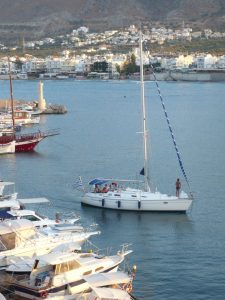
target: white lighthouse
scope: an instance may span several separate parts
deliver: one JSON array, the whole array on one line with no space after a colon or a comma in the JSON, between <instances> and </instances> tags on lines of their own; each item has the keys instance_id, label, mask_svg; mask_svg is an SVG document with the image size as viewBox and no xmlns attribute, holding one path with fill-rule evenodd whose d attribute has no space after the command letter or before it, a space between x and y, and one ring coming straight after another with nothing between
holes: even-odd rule
<instances>
[{"instance_id":1,"label":"white lighthouse","mask_svg":"<svg viewBox=\"0 0 225 300\"><path fill-rule=\"evenodd\" d=\"M40 80L39 87L39 99L38 106L39 110L43 111L44 110L46 109L46 102L43 96L43 84Z\"/></svg>"}]
</instances>

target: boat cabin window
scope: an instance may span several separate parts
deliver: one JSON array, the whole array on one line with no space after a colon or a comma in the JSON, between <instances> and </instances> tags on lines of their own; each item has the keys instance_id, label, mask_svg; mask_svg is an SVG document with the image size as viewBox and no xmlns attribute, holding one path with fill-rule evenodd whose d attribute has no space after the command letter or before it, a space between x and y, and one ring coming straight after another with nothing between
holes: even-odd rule
<instances>
[{"instance_id":1,"label":"boat cabin window","mask_svg":"<svg viewBox=\"0 0 225 300\"><path fill-rule=\"evenodd\" d=\"M16 242L16 233L12 232L13 233L9 233L0 235L0 248L1 252L3 250L10 250L15 248Z\"/></svg>"},{"instance_id":2,"label":"boat cabin window","mask_svg":"<svg viewBox=\"0 0 225 300\"><path fill-rule=\"evenodd\" d=\"M21 216L21 219L26 219L32 221L40 221L40 219L33 215L29 215L25 216Z\"/></svg>"},{"instance_id":3,"label":"boat cabin window","mask_svg":"<svg viewBox=\"0 0 225 300\"><path fill-rule=\"evenodd\" d=\"M114 194L114 196L120 196L120 194Z\"/></svg>"},{"instance_id":4,"label":"boat cabin window","mask_svg":"<svg viewBox=\"0 0 225 300\"><path fill-rule=\"evenodd\" d=\"M55 275L56 275L72 270L76 269L80 267L80 264L74 260L72 261L65 262L57 265L56 264L55 271Z\"/></svg>"},{"instance_id":5,"label":"boat cabin window","mask_svg":"<svg viewBox=\"0 0 225 300\"><path fill-rule=\"evenodd\" d=\"M131 197L138 197L135 195L131 195Z\"/></svg>"},{"instance_id":6,"label":"boat cabin window","mask_svg":"<svg viewBox=\"0 0 225 300\"><path fill-rule=\"evenodd\" d=\"M21 112L16 112L15 115L17 117L22 117L23 115L23 113Z\"/></svg>"},{"instance_id":7,"label":"boat cabin window","mask_svg":"<svg viewBox=\"0 0 225 300\"><path fill-rule=\"evenodd\" d=\"M101 266L102 267L99 267L95 269L95 272L99 272L105 268Z\"/></svg>"},{"instance_id":8,"label":"boat cabin window","mask_svg":"<svg viewBox=\"0 0 225 300\"><path fill-rule=\"evenodd\" d=\"M84 277L86 275L90 275L92 272L92 270L90 270L83 273Z\"/></svg>"}]
</instances>

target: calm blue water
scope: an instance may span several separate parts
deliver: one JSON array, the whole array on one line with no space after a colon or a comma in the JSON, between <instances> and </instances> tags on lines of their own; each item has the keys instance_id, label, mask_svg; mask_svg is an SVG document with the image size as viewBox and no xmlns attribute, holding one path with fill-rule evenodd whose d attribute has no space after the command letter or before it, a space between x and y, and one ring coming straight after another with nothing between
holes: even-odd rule
<instances>
[{"instance_id":1,"label":"calm blue water","mask_svg":"<svg viewBox=\"0 0 225 300\"><path fill-rule=\"evenodd\" d=\"M134 294L139 299L152 299L156 300L167 299L224 299L225 291L225 128L225 83L177 83L162 82L160 85L188 177L195 195L195 200L192 211L188 215L178 214L139 213L110 211L80 206L80 194L72 188L73 181L81 174L85 182L97 176L123 178L135 178L142 167L142 150L141 129L139 87L138 82L56 81L45 81L44 86L44 94L48 103L58 103L66 105L69 111L67 115L43 116L39 128L44 129L61 128L61 135L47 139L41 142L34 153L0 156L0 175L2 179L14 181L20 197L34 197L45 196L50 199L58 211L75 211L81 214L83 222L87 224L98 223L102 234L92 240L101 248L110 247L117 250L122 243L132 243L131 265L137 264L137 274L134 286ZM179 169L176 157L154 84L149 82L146 85L149 118L151 159L150 168L152 180L161 192L174 193L176 177L181 177L184 190L185 184ZM14 86L14 98L37 99L38 81L15 81ZM0 98L8 98L9 90L7 81L0 81Z\"/></svg>"}]
</instances>

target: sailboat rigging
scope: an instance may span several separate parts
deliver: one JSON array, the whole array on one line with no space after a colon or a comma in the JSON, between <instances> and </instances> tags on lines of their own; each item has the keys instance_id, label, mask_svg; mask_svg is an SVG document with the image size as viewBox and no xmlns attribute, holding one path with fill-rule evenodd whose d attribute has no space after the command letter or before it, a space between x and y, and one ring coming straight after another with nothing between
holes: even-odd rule
<instances>
[{"instance_id":1,"label":"sailboat rigging","mask_svg":"<svg viewBox=\"0 0 225 300\"><path fill-rule=\"evenodd\" d=\"M142 109L143 142L144 156L144 166L141 172L144 177L144 189L137 189L119 186L121 182L132 182L129 180L120 180L112 179L96 178L90 181L89 184L92 188L90 192L85 192L81 202L85 205L121 210L142 211L157 211L180 212L186 212L191 207L193 199L192 196L182 191L177 196L171 196L167 194L163 194L158 191L151 190L149 181L148 168L148 135L145 98L144 87L142 43L142 33L140 30L140 40L139 44L140 50L140 89ZM176 152L177 150L180 166L183 166L176 146ZM104 185L103 189L99 188ZM172 131L171 126L170 129ZM81 186L81 182L79 186Z\"/></svg>"}]
</instances>

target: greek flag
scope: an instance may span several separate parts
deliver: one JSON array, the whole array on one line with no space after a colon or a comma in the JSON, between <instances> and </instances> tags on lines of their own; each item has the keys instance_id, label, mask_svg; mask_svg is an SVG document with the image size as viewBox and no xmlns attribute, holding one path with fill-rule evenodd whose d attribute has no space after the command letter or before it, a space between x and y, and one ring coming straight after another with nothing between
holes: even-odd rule
<instances>
[{"instance_id":1,"label":"greek flag","mask_svg":"<svg viewBox=\"0 0 225 300\"><path fill-rule=\"evenodd\" d=\"M79 190L84 190L83 184L81 176L79 176L79 177L73 184L73 188Z\"/></svg>"}]
</instances>

